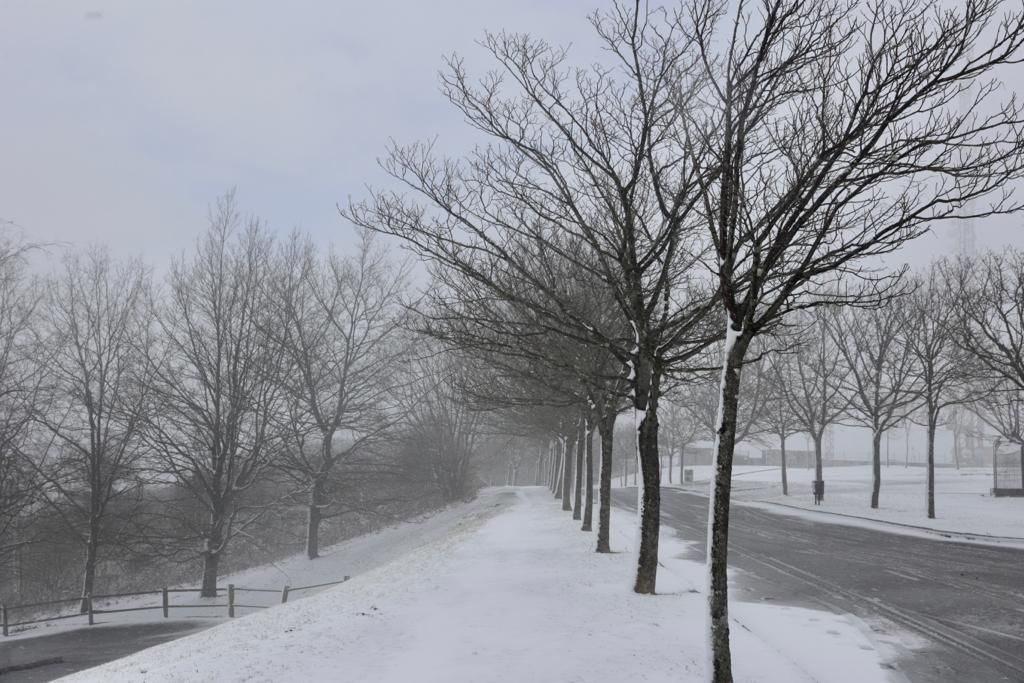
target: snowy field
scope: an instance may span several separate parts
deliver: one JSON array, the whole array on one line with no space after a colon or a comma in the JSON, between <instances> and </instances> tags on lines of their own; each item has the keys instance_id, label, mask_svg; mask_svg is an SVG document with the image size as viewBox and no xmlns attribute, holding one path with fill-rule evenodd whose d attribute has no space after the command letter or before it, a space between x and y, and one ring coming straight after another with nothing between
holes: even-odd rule
<instances>
[{"instance_id":1,"label":"snowy field","mask_svg":"<svg viewBox=\"0 0 1024 683\"><path fill-rule=\"evenodd\" d=\"M220 577L219 586L225 589L230 582L243 587L272 590L276 592L239 592L235 601L243 604L272 606L280 603L280 590L284 585L305 586L341 580L345 576L355 576L386 564L414 549L446 537L466 525L470 525L497 512L492 501L478 499L470 503L457 505L425 515L419 519L391 526L372 533L350 539L321 550L321 557L310 562L304 554L297 554L282 561ZM197 592L170 594L170 605L206 605L202 607L178 607L170 610L171 619L197 619L226 620L226 607L213 607L227 602L224 594L215 599L200 599ZM108 624L154 621L164 621L161 610L153 610L96 615L96 629ZM13 633L9 639L33 637L53 633L59 630L83 627L87 619L83 617L48 623ZM96 601L96 608L130 608L160 604L160 594ZM316 594L316 590L290 593L289 602L295 602ZM236 615L244 615L257 610L236 606Z\"/></svg>"},{"instance_id":2,"label":"snowy field","mask_svg":"<svg viewBox=\"0 0 1024 683\"><path fill-rule=\"evenodd\" d=\"M879 510L870 509L871 483L871 465L825 467L826 497L820 506L813 505L811 484L815 470L807 468L788 468L789 496L782 496L779 467L736 466L734 473L734 500L768 503L777 511L792 510L789 506L826 514L816 515L816 519L846 523L842 516L846 516L955 534L1002 537L1024 541L1024 498L995 498L991 496L992 474L988 468L936 468L935 519L927 519L926 478L928 473L924 467L882 466ZM703 491L711 474L711 467L694 467L695 487Z\"/></svg>"},{"instance_id":3,"label":"snowy field","mask_svg":"<svg viewBox=\"0 0 1024 683\"><path fill-rule=\"evenodd\" d=\"M663 532L658 596L638 596L629 590L634 517L625 512L613 512L613 555L593 553L594 535L583 533L544 488L485 490L465 523L394 561L305 600L265 610L64 679L68 681L348 681L420 683L558 681L703 681L704 631L703 565L680 558L686 547L669 528ZM882 664L893 656L889 646L872 641L867 626L851 617L775 605L734 603L733 649L736 680L748 682L794 683L816 681L871 683L895 675Z\"/></svg>"}]
</instances>

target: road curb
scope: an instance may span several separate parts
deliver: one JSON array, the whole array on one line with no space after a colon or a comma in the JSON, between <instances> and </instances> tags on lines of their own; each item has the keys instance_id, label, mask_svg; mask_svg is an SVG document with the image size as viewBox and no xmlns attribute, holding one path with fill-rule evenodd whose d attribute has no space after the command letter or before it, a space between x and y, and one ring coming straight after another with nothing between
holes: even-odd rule
<instances>
[{"instance_id":1,"label":"road curb","mask_svg":"<svg viewBox=\"0 0 1024 683\"><path fill-rule=\"evenodd\" d=\"M1000 547L1012 544L1024 546L1024 537L1000 536L986 534L940 530L928 527L884 520L845 513L823 510L818 510L772 501L749 501L733 500L735 504L751 506L770 506L795 510L816 515L829 515L862 521L883 526L893 527L911 530L924 534L944 539L994 545Z\"/></svg>"}]
</instances>

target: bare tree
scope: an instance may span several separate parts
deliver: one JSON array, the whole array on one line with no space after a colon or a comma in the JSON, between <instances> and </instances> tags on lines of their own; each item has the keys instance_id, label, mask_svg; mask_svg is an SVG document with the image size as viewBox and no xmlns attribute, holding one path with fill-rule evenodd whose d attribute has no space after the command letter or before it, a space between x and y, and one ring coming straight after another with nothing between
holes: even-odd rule
<instances>
[{"instance_id":1,"label":"bare tree","mask_svg":"<svg viewBox=\"0 0 1024 683\"><path fill-rule=\"evenodd\" d=\"M273 245L265 231L254 218L243 230L232 192L218 200L211 213L209 231L199 240L191 260L174 263L168 277L166 299L156 312L160 337L152 362L156 378L154 385L154 410L146 426L147 441L159 458L161 467L202 511L201 518L180 517L188 538L199 541L203 570L201 596L215 597L219 567L231 540L264 511L245 506L245 494L259 481L279 444L272 427L280 409L278 370L282 362L283 351L272 333L282 323L268 294L273 265Z\"/></svg>"},{"instance_id":2,"label":"bare tree","mask_svg":"<svg viewBox=\"0 0 1024 683\"><path fill-rule=\"evenodd\" d=\"M758 434L762 426L761 415L767 408L766 402L770 379L765 370L765 364L758 361L751 361L746 364L745 371L741 376L741 392L744 399L737 412L736 443L741 442ZM686 407L695 422L699 425L701 433L711 440L715 438L718 414L719 377L715 373L704 370L694 373L695 377L686 388ZM721 353L721 344L710 347L705 364L711 366L715 365L715 357Z\"/></svg>"},{"instance_id":3,"label":"bare tree","mask_svg":"<svg viewBox=\"0 0 1024 683\"><path fill-rule=\"evenodd\" d=\"M565 510L580 510L565 494L572 488L569 475L575 470L582 475L575 482L582 502L582 531L592 530L593 489L584 482L591 471L587 458L593 459L592 431L596 428L601 437L600 500L597 552L610 552L609 539L612 451L611 431L616 415L621 411L626 388L625 373L621 362L603 346L588 343L554 330L534 310L544 305L528 287L517 283L517 278L509 271L491 274L504 290L518 292L515 300L479 296L475 281L445 273L443 291L434 287L426 297L430 305L422 312L426 320L422 331L480 362L487 370L472 386L477 403L499 407L505 413L555 407L558 411L545 410L546 415L560 419L544 428L547 433L569 431L569 425L580 418L561 415L565 408L583 415L587 435L582 454L585 467L579 468L571 458L560 457L560 487L551 482ZM586 319L596 321L602 329L611 329L619 320L613 293L596 276L573 271L564 260L546 260L542 251L533 267L546 272L552 283L561 282L561 292ZM565 446L564 433L557 437L560 456Z\"/></svg>"},{"instance_id":4,"label":"bare tree","mask_svg":"<svg viewBox=\"0 0 1024 683\"><path fill-rule=\"evenodd\" d=\"M5 417L13 417L19 424L15 425L13 420L7 420L1 426L4 450L0 453L0 563L7 559L8 554L30 541L22 535L27 522L27 515L35 504L39 503L41 496L41 481L36 470L27 460L21 445L27 438L24 434L27 430L27 420L19 420L9 412Z\"/></svg>"},{"instance_id":5,"label":"bare tree","mask_svg":"<svg viewBox=\"0 0 1024 683\"><path fill-rule=\"evenodd\" d=\"M45 303L39 319L39 361L45 369L45 399L35 413L35 420L47 437L47 451L38 468L46 483L47 499L83 545L84 554L81 589L83 613L87 607L87 597L92 594L101 551L131 527L131 505L142 477L140 432L149 404L150 378L144 351L152 334L144 312L149 285L147 272L138 260L117 265L104 249L94 248L81 255L66 255L61 273L47 283ZM113 507L125 500L129 506L112 516Z\"/></svg>"},{"instance_id":6,"label":"bare tree","mask_svg":"<svg viewBox=\"0 0 1024 683\"><path fill-rule=\"evenodd\" d=\"M574 442L575 455L574 472L574 498L572 514L572 519L582 521L583 491L585 457L587 437L591 430L588 425L587 412L584 408L580 413L577 424Z\"/></svg>"},{"instance_id":7,"label":"bare tree","mask_svg":"<svg viewBox=\"0 0 1024 683\"><path fill-rule=\"evenodd\" d=\"M370 202L349 207L345 213L358 224L395 235L432 263L440 276L449 271L475 283L480 293L526 306L550 331L607 349L627 371L628 393L636 412L642 476L639 506L641 530L634 588L639 593L655 593L660 502L657 407L664 373L711 342L718 333L707 330L705 314L712 300L705 271L692 269L704 250L688 236L697 199L694 163L682 156L671 135L676 117L671 96L679 71L688 68L678 28L654 26L659 13L623 3L592 19L611 61L609 65L569 69L566 51L524 35L488 35L483 43L501 70L473 83L461 60L451 59L443 79L444 94L489 143L460 161L437 158L430 145L394 146L383 167L412 194L378 192ZM539 264L567 263L575 276L597 278L613 295L616 318L610 327L581 310L565 280Z\"/></svg>"},{"instance_id":8,"label":"bare tree","mask_svg":"<svg viewBox=\"0 0 1024 683\"><path fill-rule=\"evenodd\" d=\"M801 423L788 401L785 388L793 372L791 357L784 352L775 352L765 361L768 365L766 372L769 384L765 397L765 409L759 414L763 431L778 437L780 452L780 475L783 495L788 495L788 485L786 439L799 432Z\"/></svg>"},{"instance_id":9,"label":"bare tree","mask_svg":"<svg viewBox=\"0 0 1024 683\"><path fill-rule=\"evenodd\" d=\"M962 260L944 265L945 276L958 296L954 302L958 317L955 338L964 351L974 358L981 372L998 381L1007 380L1024 390L1024 253L1013 248L999 253L990 253L975 261Z\"/></svg>"},{"instance_id":10,"label":"bare tree","mask_svg":"<svg viewBox=\"0 0 1024 683\"><path fill-rule=\"evenodd\" d=\"M974 404L974 408L985 424L995 430L999 437L1018 447L1020 455L1021 482L1024 487L1024 392L1016 384L1005 381L995 387L987 386L983 392L979 392L979 398ZM997 470L997 447L993 447L993 469Z\"/></svg>"},{"instance_id":11,"label":"bare tree","mask_svg":"<svg viewBox=\"0 0 1024 683\"><path fill-rule=\"evenodd\" d=\"M519 486L520 472L528 453L519 445L514 443L515 439L511 437L505 441L505 446L502 450L505 457L507 470L505 482L505 486Z\"/></svg>"},{"instance_id":12,"label":"bare tree","mask_svg":"<svg viewBox=\"0 0 1024 683\"><path fill-rule=\"evenodd\" d=\"M287 412L284 432L291 435L291 447L284 450L278 466L297 483L307 499L306 554L311 560L319 556L319 532L321 521L332 516L331 489L337 465L353 458L369 441L381 435L391 421L389 392L394 383L395 367L405 349L399 335L403 321L402 298L406 289L407 267L394 264L369 233L363 233L356 254L346 259L332 253L321 261L315 245L296 236L286 245L279 263L275 299L283 314L279 338L284 348L287 371L280 374L285 397L297 409ZM316 440L316 447L303 447L311 434ZM338 438L344 438L345 446L339 449Z\"/></svg>"},{"instance_id":13,"label":"bare tree","mask_svg":"<svg viewBox=\"0 0 1024 683\"><path fill-rule=\"evenodd\" d=\"M714 251L713 265L728 329L722 363L721 415L710 514L709 548L710 677L718 683L732 680L728 614L727 557L732 458L741 369L751 341L793 308L847 300L834 294L833 281L846 274L875 281L870 300L885 298L886 282L864 268L865 259L892 252L939 221L966 216L978 217L1018 210L1007 184L1023 175L1024 157L1021 106L991 77L1002 65L1016 63L1024 40L1024 13L1018 7L1004 14L999 0L971 0L952 10L933 0L916 3L774 0L730 5L716 0L688 0L674 18L702 72L680 73L680 138L700 172L707 237Z\"/></svg>"},{"instance_id":14,"label":"bare tree","mask_svg":"<svg viewBox=\"0 0 1024 683\"><path fill-rule=\"evenodd\" d=\"M0 240L0 563L11 553L31 539L23 535L28 513L40 500L41 482L28 448L32 440L32 417L36 412L42 368L33 361L33 340L32 327L41 295L39 287L27 277L25 257L33 246L8 238Z\"/></svg>"},{"instance_id":15,"label":"bare tree","mask_svg":"<svg viewBox=\"0 0 1024 683\"><path fill-rule=\"evenodd\" d=\"M904 315L897 301L878 308L852 308L840 309L824 319L833 344L841 351L843 363L836 370L849 405L848 415L872 431L872 463L873 479L870 508L878 508L881 477L881 441L885 432L895 427L908 417L916 401L919 375L911 348L904 337Z\"/></svg>"},{"instance_id":16,"label":"bare tree","mask_svg":"<svg viewBox=\"0 0 1024 683\"><path fill-rule=\"evenodd\" d=\"M412 377L403 386L402 408L404 416L404 439L418 466L424 466L446 502L452 502L464 499L472 492L473 461L482 431L483 413L473 407L468 393L465 389L467 382L465 362L451 354L436 353L412 362Z\"/></svg>"},{"instance_id":17,"label":"bare tree","mask_svg":"<svg viewBox=\"0 0 1024 683\"><path fill-rule=\"evenodd\" d=\"M668 482L672 483L673 460L677 452L679 457L679 484L684 483L684 464L686 447L696 439L698 433L704 426L690 411L694 398L689 394L691 387L686 384L672 390L663 403L664 408L661 426L667 438L668 472Z\"/></svg>"},{"instance_id":18,"label":"bare tree","mask_svg":"<svg viewBox=\"0 0 1024 683\"><path fill-rule=\"evenodd\" d=\"M778 354L776 361L776 378L780 381L778 385L801 431L809 435L814 445L815 463L815 481L824 482L822 449L825 430L839 420L845 413L849 404L849 398L844 394L842 373L835 371L842 361L842 353L826 330L824 316L819 311L817 315L804 316L804 324L796 334L798 338L795 352Z\"/></svg>"},{"instance_id":19,"label":"bare tree","mask_svg":"<svg viewBox=\"0 0 1024 683\"><path fill-rule=\"evenodd\" d=\"M1024 253L1014 248L998 253L989 253L976 260L963 259L946 269L946 275L955 281L953 291L959 295L956 300L957 318L955 337L959 346L972 360L976 401L974 407L980 417L1004 439L1022 447L1022 481L1024 481L1024 440L1021 433L1021 392L1024 388L1024 274Z\"/></svg>"},{"instance_id":20,"label":"bare tree","mask_svg":"<svg viewBox=\"0 0 1024 683\"><path fill-rule=\"evenodd\" d=\"M917 395L927 431L927 515L930 520L935 517L935 437L943 409L969 401L971 382L970 357L957 342L958 323L956 301L960 294L950 287L956 287L959 279L953 274L958 265L948 262L939 262L932 265L925 277L921 278L914 293L908 299L904 326L907 344L916 364L919 381Z\"/></svg>"}]
</instances>

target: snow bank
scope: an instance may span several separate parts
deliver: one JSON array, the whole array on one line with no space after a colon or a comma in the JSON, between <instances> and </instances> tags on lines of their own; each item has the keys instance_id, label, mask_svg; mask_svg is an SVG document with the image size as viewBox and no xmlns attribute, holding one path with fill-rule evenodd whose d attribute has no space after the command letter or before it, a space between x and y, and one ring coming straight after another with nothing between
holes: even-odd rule
<instances>
[{"instance_id":1,"label":"snow bank","mask_svg":"<svg viewBox=\"0 0 1024 683\"><path fill-rule=\"evenodd\" d=\"M825 466L826 498L820 506L814 506L811 491L813 468L788 468L789 496L782 496L778 467L737 467L734 476L734 500L772 504L771 511L813 516L815 520L869 527L932 538L945 537L961 540L1018 545L1024 544L1024 498L996 498L991 495L992 474L989 468L936 468L936 519L927 519L927 470L921 467L883 466L881 476L880 509L870 509L872 475L870 466ZM695 467L695 480L706 480L710 475L710 467ZM707 483L702 483L695 490L706 491Z\"/></svg>"},{"instance_id":2,"label":"snow bank","mask_svg":"<svg viewBox=\"0 0 1024 683\"><path fill-rule=\"evenodd\" d=\"M481 515L395 561L306 600L263 611L64 679L68 681L316 681L431 682L613 681L702 681L704 600L695 588L703 583L703 565L680 558L687 547L667 528L662 539L663 566L659 579L660 596L639 596L625 586L632 569L626 545L632 534L630 513L613 512L615 555L593 553L594 534L584 534L544 489L488 489L480 500L500 513L488 518ZM881 654L855 619L810 610L764 605L736 604L733 609L733 642L736 680L755 682L846 681L861 683L887 680Z\"/></svg>"}]
</instances>

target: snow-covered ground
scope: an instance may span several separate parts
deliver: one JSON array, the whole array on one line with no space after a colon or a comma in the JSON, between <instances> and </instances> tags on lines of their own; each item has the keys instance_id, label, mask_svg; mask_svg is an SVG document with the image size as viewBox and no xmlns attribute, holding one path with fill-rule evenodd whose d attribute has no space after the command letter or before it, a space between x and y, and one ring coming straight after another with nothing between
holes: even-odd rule
<instances>
[{"instance_id":1,"label":"snow-covered ground","mask_svg":"<svg viewBox=\"0 0 1024 683\"><path fill-rule=\"evenodd\" d=\"M854 523L843 517L848 516L896 525L907 525L946 533L1015 538L1024 542L1024 498L994 498L991 494L992 472L985 468L936 468L935 519L927 519L926 479L927 471L924 467L883 466L881 475L880 508L875 510L870 509L871 481L871 465L825 467L826 497L821 505L814 506L811 491L814 470L805 467L788 469L789 496L782 496L779 467L736 466L734 473L734 500L771 504L779 512L798 508L824 514L816 515L816 519L841 523ZM695 484L686 487L705 490L712 470L707 466L694 467ZM887 527L900 532L899 526Z\"/></svg>"},{"instance_id":2,"label":"snow-covered ground","mask_svg":"<svg viewBox=\"0 0 1024 683\"><path fill-rule=\"evenodd\" d=\"M670 528L663 532L658 596L638 596L629 590L634 518L616 509L613 520L615 555L593 553L594 534L582 532L544 488L486 490L480 495L478 510L495 510L495 515L472 514L465 523L388 564L300 602L275 607L70 677L67 681L315 681L430 682L619 681L703 681L704 629L703 565L681 558L686 548ZM869 637L870 630L851 617L776 605L735 603L732 610L734 666L737 680L756 682L845 681L861 683L886 680L893 673L882 665L892 653Z\"/></svg>"},{"instance_id":3,"label":"snow-covered ground","mask_svg":"<svg viewBox=\"0 0 1024 683\"><path fill-rule=\"evenodd\" d=\"M270 590L274 592L257 592L239 591L236 595L236 603L269 607L280 603L282 588L286 585L293 587L306 586L342 580L346 576L355 576L388 563L414 549L446 537L466 525L470 525L496 512L493 501L478 499L469 503L455 505L411 521L391 526L372 533L350 539L322 550L321 557L314 561L308 560L304 554L297 554L282 561L220 577L219 586L225 590L230 582L242 587ZM222 620L227 619L226 598L223 594L214 599L202 599L192 591L185 593L170 593L170 605L190 605L186 607L175 607L169 611L171 619L201 619ZM104 625L163 620L161 609L95 615L96 628ZM27 638L52 633L62 629L80 628L87 623L85 615L66 620L46 623L12 633L11 638ZM94 601L96 609L130 608L161 605L160 594ZM315 591L293 591L288 598L290 603L315 595ZM237 606L236 615L243 615L257 610ZM12 612L11 621L20 621L23 615ZM67 609L74 610L78 605L69 605Z\"/></svg>"}]
</instances>

